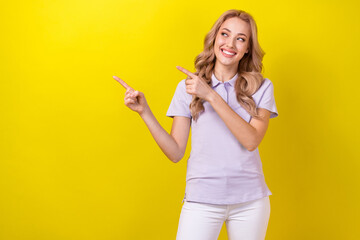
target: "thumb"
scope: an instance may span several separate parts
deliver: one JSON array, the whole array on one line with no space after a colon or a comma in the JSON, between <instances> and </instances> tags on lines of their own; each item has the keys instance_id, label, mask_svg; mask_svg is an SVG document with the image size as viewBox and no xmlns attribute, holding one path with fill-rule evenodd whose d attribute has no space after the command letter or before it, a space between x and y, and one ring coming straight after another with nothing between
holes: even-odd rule
<instances>
[{"instance_id":1,"label":"thumb","mask_svg":"<svg viewBox=\"0 0 360 240\"><path fill-rule=\"evenodd\" d=\"M138 91L134 91L132 94L133 97L137 97L140 96L140 92Z\"/></svg>"},{"instance_id":2,"label":"thumb","mask_svg":"<svg viewBox=\"0 0 360 240\"><path fill-rule=\"evenodd\" d=\"M136 96L140 103L143 103L145 101L145 97L143 92L139 92L139 90L136 95Z\"/></svg>"}]
</instances>

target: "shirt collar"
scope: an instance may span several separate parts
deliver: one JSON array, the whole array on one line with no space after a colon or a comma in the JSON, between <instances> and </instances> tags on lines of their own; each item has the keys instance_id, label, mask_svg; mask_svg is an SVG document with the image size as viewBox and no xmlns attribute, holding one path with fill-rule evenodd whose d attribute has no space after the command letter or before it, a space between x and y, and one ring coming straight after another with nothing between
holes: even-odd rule
<instances>
[{"instance_id":1,"label":"shirt collar","mask_svg":"<svg viewBox=\"0 0 360 240\"><path fill-rule=\"evenodd\" d=\"M215 76L214 72L213 71L211 78L212 82L212 86L213 88L220 84L221 82L222 84L222 82L218 80ZM225 81L227 82L232 86L234 86L236 81L238 77L238 73L236 73L229 81Z\"/></svg>"}]
</instances>

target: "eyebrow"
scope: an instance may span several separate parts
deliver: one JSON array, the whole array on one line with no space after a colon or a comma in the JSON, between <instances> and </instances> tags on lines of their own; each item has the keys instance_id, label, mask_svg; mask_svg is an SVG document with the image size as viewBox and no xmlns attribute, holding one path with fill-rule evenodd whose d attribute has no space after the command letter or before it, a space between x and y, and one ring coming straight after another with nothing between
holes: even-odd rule
<instances>
[{"instance_id":1,"label":"eyebrow","mask_svg":"<svg viewBox=\"0 0 360 240\"><path fill-rule=\"evenodd\" d=\"M237 35L243 35L247 37L246 34L242 33L237 33ZM227 31L231 32L229 29L225 28L223 28L223 30L227 30Z\"/></svg>"}]
</instances>

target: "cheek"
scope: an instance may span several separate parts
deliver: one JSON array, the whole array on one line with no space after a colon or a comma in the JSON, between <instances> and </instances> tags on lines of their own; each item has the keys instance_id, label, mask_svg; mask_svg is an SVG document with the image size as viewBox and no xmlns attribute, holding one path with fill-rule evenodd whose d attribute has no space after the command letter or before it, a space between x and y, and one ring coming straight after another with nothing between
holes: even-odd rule
<instances>
[{"instance_id":1,"label":"cheek","mask_svg":"<svg viewBox=\"0 0 360 240\"><path fill-rule=\"evenodd\" d=\"M219 37L215 40L215 46L219 47L220 46L224 44L224 40Z\"/></svg>"},{"instance_id":2,"label":"cheek","mask_svg":"<svg viewBox=\"0 0 360 240\"><path fill-rule=\"evenodd\" d=\"M218 45L220 46L225 44L225 40L221 39L218 40Z\"/></svg>"},{"instance_id":3,"label":"cheek","mask_svg":"<svg viewBox=\"0 0 360 240\"><path fill-rule=\"evenodd\" d=\"M245 52L247 48L247 44L245 43L238 43L237 45L237 49L241 50L239 51L244 51Z\"/></svg>"}]
</instances>

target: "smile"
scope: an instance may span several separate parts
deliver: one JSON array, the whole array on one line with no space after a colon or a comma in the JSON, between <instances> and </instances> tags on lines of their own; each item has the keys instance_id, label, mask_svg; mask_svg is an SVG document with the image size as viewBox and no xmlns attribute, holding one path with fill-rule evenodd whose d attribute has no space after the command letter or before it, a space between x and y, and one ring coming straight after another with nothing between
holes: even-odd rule
<instances>
[{"instance_id":1,"label":"smile","mask_svg":"<svg viewBox=\"0 0 360 240\"><path fill-rule=\"evenodd\" d=\"M230 58L236 55L236 53L225 51L227 50L221 49L222 54L226 57Z\"/></svg>"}]
</instances>

